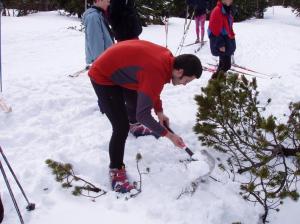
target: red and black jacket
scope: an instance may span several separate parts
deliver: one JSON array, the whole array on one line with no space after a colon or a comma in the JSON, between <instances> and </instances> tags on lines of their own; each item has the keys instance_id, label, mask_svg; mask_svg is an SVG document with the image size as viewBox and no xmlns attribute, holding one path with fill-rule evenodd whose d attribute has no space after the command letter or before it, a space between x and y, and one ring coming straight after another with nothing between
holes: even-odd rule
<instances>
[{"instance_id":1,"label":"red and black jacket","mask_svg":"<svg viewBox=\"0 0 300 224\"><path fill-rule=\"evenodd\" d=\"M226 10L225 6L223 5L221 1L218 1L217 5L213 10L211 14L209 23L208 34L210 39L210 43L211 51L214 56L222 56L224 55L229 56L233 54L236 49L235 34L233 30L233 21L234 23L233 17L231 13L231 10ZM225 52L222 52L219 50L221 47L225 47Z\"/></svg>"},{"instance_id":2,"label":"red and black jacket","mask_svg":"<svg viewBox=\"0 0 300 224\"><path fill-rule=\"evenodd\" d=\"M167 130L162 126L152 117L151 112L153 107L156 113L163 111L162 104L160 97L161 92L165 84L171 82L174 59L172 53L167 49L158 45L146 41L138 40L129 40L114 45L107 50L95 61L90 69L89 74L90 78L98 85L117 85L127 89L136 90L138 94L136 118L138 122L140 122L160 136L166 135Z\"/></svg>"}]
</instances>

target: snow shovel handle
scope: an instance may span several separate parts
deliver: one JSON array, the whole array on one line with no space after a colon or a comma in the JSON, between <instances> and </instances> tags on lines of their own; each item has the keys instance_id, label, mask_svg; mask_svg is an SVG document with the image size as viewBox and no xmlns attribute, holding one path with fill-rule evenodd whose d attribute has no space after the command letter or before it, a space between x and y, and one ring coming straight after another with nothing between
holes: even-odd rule
<instances>
[{"instance_id":1,"label":"snow shovel handle","mask_svg":"<svg viewBox=\"0 0 300 224\"><path fill-rule=\"evenodd\" d=\"M188 155L192 157L194 154L186 145L185 151ZM164 125L167 130L172 133L175 134L173 130L168 126L166 122L164 122Z\"/></svg>"}]
</instances>

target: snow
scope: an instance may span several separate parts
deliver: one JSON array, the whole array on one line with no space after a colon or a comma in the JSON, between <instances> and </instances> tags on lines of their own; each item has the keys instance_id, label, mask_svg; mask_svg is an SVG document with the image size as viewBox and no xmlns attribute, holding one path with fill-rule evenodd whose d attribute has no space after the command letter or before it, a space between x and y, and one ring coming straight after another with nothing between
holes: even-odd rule
<instances>
[{"instance_id":1,"label":"snow","mask_svg":"<svg viewBox=\"0 0 300 224\"><path fill-rule=\"evenodd\" d=\"M140 166L143 171L150 167L150 173L143 176L143 192L136 198L128 201L118 200L112 192L92 202L86 198L76 198L67 190L62 189L43 161L49 158L74 165L75 172L101 187L109 190L108 165L108 145L111 132L111 127L106 117L99 113L94 92L86 75L73 79L66 76L84 67L84 34L66 27L79 26L80 22L74 18L62 17L56 12L46 12L18 18L4 17L2 21L3 34L3 55L4 97L13 106L13 113L7 114L0 113L0 143L31 201L35 202L37 206L36 210L30 213L24 210L26 205L12 178L9 178L26 223L34 224L73 223L143 223L169 223L176 224L193 223L220 224L238 222L245 224L256 224L261 211L260 207L246 202L239 196L239 184L230 181L225 173L216 168L212 174L221 183L210 180L200 185L193 197L185 196L179 200L175 199L197 174L204 174L208 168L204 161L193 162L186 167L178 161L188 158L187 153L177 149L166 139L155 140L152 136L136 139L130 136L127 142L125 160L130 179L138 180L135 157L138 152L143 156ZM262 79L258 81L262 101L273 98L271 106L267 113L271 112L283 119L282 114L286 112L289 101L299 101L300 95L298 88L300 81L300 50L299 46L300 20L293 15L290 9L275 7L275 14L269 9L264 20L251 20L234 24L237 37L237 48L235 59L237 63L270 74L280 74L283 78L270 80ZM198 154L201 148L193 129L197 107L194 101L194 95L200 93L200 88L207 84L210 74L204 71L202 78L184 87L167 86L164 91L162 97L166 114L170 117L172 129L182 136L191 149ZM285 223L294 224L298 223L296 217L300 208L299 203L287 201L279 214L274 214L270 223L278 224ZM170 18L168 47L175 52L183 32L184 19ZM4 224L18 224L18 219L3 180L0 178L1 193L6 212ZM164 45L164 26L150 26L146 28L140 38ZM215 58L211 56L209 46L205 45L198 54L203 64L208 63L215 63ZM196 41L193 22L186 43ZM195 46L183 48L182 53L193 53ZM207 148L214 156L222 159L222 155Z\"/></svg>"},{"instance_id":2,"label":"snow","mask_svg":"<svg viewBox=\"0 0 300 224\"><path fill-rule=\"evenodd\" d=\"M187 167L188 176L191 182L192 181L196 179L200 176L204 176L204 175L208 174L209 170L209 166L205 160L201 160L203 161L194 161L188 164Z\"/></svg>"}]
</instances>

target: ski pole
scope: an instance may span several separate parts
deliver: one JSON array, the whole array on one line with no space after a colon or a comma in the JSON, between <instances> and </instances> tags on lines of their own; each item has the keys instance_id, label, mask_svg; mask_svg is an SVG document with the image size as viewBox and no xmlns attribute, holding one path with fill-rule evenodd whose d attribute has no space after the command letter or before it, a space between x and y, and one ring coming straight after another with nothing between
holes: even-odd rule
<instances>
[{"instance_id":1,"label":"ski pole","mask_svg":"<svg viewBox=\"0 0 300 224\"><path fill-rule=\"evenodd\" d=\"M182 49L183 46L187 35L189 30L190 25L193 19L195 14L195 10L194 10L191 17L189 22L186 24L184 24L184 31L183 36L177 49L175 55L177 55L181 53ZM188 17L188 14L187 15ZM186 18L187 20L187 17Z\"/></svg>"},{"instance_id":2,"label":"ski pole","mask_svg":"<svg viewBox=\"0 0 300 224\"><path fill-rule=\"evenodd\" d=\"M15 180L25 199L27 203L27 207L25 208L29 211L31 211L35 210L35 205L34 203L30 203L22 187L15 174L6 157L1 147L0 148L0 152L9 169Z\"/></svg>"},{"instance_id":3,"label":"ski pole","mask_svg":"<svg viewBox=\"0 0 300 224\"><path fill-rule=\"evenodd\" d=\"M163 24L164 22L165 30L165 38L166 36L165 43L167 49L168 47L168 19L167 15L165 15L162 20Z\"/></svg>"},{"instance_id":4,"label":"ski pole","mask_svg":"<svg viewBox=\"0 0 300 224\"><path fill-rule=\"evenodd\" d=\"M24 224L23 218L20 211L15 198L10 185L7 178L5 171L2 165L1 160L0 162L0 168L4 179L9 192L15 208L16 210L21 224Z\"/></svg>"},{"instance_id":5,"label":"ski pole","mask_svg":"<svg viewBox=\"0 0 300 224\"><path fill-rule=\"evenodd\" d=\"M194 154L194 152L186 146L185 149L185 151L191 158ZM172 133L175 134L173 130L168 126L166 122L164 122L164 125L167 130Z\"/></svg>"}]
</instances>

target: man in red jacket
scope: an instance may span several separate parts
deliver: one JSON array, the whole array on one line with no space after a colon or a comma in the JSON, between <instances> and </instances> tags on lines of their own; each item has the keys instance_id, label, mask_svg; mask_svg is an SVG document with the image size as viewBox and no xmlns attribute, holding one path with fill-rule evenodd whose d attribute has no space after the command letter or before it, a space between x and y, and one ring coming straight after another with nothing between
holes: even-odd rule
<instances>
[{"instance_id":1,"label":"man in red jacket","mask_svg":"<svg viewBox=\"0 0 300 224\"><path fill-rule=\"evenodd\" d=\"M110 173L113 190L123 193L127 193L134 189L134 186L128 182L123 161L125 144L128 134L131 122L138 122L147 127L158 136L166 137L172 141L178 147L183 148L185 145L182 139L178 136L169 132L163 125L169 123L168 117L164 114L160 95L165 84L172 82L175 85L185 85L195 79L200 77L202 73L202 68L200 60L195 55L181 55L177 57L173 57L172 53L167 49L158 45L146 41L138 40L131 40L118 43L107 50L93 64L89 72L90 78L98 99L99 106L101 111L106 114L112 125L113 131L109 146L110 164ZM151 114L153 108L158 118L159 122L156 121Z\"/></svg>"},{"instance_id":2,"label":"man in red jacket","mask_svg":"<svg viewBox=\"0 0 300 224\"><path fill-rule=\"evenodd\" d=\"M219 0L216 7L213 10L210 17L208 33L209 34L211 51L214 56L219 56L219 66L216 73L213 76L213 78L216 78L219 71L227 72L231 67L231 57L234 53L236 49L235 34L233 30L233 17L231 11L232 11L231 7L234 0Z\"/></svg>"}]
</instances>

